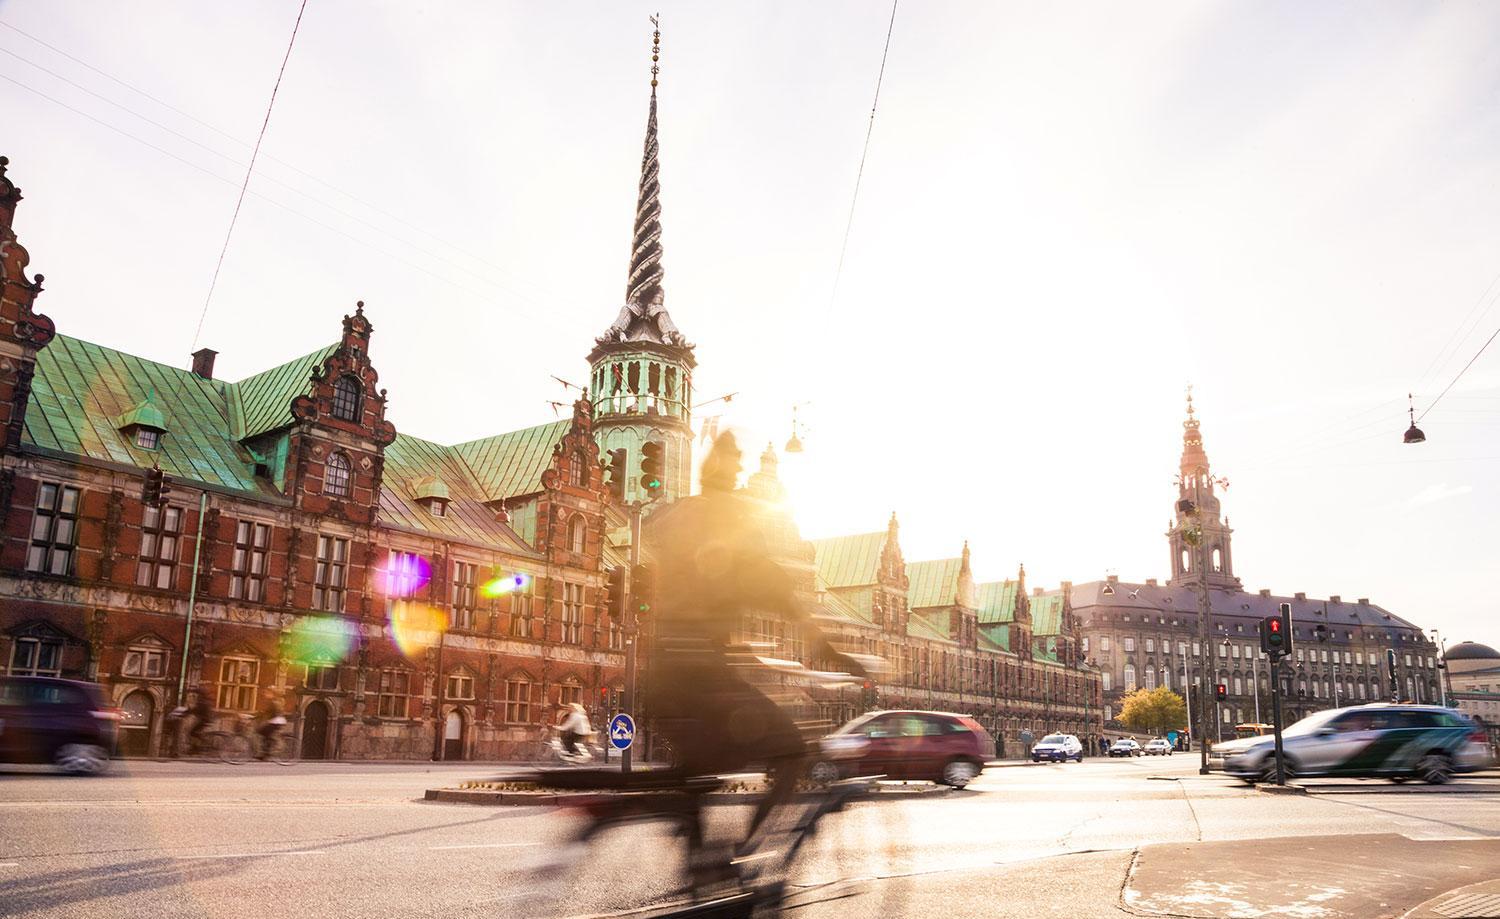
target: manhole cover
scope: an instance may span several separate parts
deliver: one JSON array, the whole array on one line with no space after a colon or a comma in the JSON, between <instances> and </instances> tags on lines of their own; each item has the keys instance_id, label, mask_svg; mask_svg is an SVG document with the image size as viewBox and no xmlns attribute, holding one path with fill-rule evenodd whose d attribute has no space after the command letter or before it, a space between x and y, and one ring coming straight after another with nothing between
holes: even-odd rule
<instances>
[{"instance_id":1,"label":"manhole cover","mask_svg":"<svg viewBox=\"0 0 1500 919\"><path fill-rule=\"evenodd\" d=\"M1452 897L1432 907L1432 913L1451 919L1500 919L1500 894L1466 894Z\"/></svg>"}]
</instances>

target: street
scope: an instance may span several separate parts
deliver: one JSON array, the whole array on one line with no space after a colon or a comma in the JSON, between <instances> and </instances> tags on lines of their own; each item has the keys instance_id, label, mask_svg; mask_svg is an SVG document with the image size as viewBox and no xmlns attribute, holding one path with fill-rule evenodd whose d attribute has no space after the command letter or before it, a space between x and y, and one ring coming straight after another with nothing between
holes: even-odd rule
<instances>
[{"instance_id":1,"label":"street","mask_svg":"<svg viewBox=\"0 0 1500 919\"><path fill-rule=\"evenodd\" d=\"M1500 774L1483 772L1442 788L1368 780L1308 782L1310 795L1271 795L1218 776L1198 777L1196 756L993 767L965 792L899 785L829 818L802 860L797 916L1008 916L1060 911L1072 917L1139 915L1236 916L1395 916L1451 889L1500 875ZM485 765L296 764L291 766L131 761L94 780L17 770L4 773L0 818L0 914L21 916L220 917L529 916L606 914L641 908L669 891L676 847L667 834L636 826L610 835L557 879L540 871L566 834L570 819L553 809L440 804L420 801L423 791L501 772ZM715 820L744 820L748 808L718 807Z\"/></svg>"}]
</instances>

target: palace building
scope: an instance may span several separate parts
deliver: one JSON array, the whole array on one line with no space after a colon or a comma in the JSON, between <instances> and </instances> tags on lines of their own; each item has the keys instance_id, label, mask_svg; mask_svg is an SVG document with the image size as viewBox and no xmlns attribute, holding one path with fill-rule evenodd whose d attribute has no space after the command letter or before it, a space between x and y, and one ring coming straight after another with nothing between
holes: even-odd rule
<instances>
[{"instance_id":1,"label":"palace building","mask_svg":"<svg viewBox=\"0 0 1500 919\"><path fill-rule=\"evenodd\" d=\"M1222 516L1217 482L1211 474L1198 420L1189 396L1174 516L1167 533L1171 577L1164 581L1125 582L1116 577L1073 585L1062 591L1079 622L1081 655L1098 668L1103 681L1105 718L1114 728L1124 695L1136 689L1164 686L1188 695L1196 718L1200 688L1225 684L1229 697L1216 707L1219 734L1230 737L1235 724L1272 721L1269 664L1259 645L1258 620L1277 614L1282 602L1292 607L1294 650L1280 677L1286 723L1319 709L1394 698L1433 703L1439 701L1437 649L1418 626L1365 599L1311 599L1301 591L1285 597L1267 590L1245 591L1235 571L1228 517ZM1212 665L1205 681L1201 663L1200 589L1207 587Z\"/></svg>"}]
</instances>

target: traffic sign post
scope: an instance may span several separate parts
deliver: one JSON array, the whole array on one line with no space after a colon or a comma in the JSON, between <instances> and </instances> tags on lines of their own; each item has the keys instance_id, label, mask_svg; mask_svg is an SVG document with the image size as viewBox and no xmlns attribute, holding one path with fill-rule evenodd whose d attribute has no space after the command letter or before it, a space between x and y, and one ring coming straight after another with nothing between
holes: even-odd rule
<instances>
[{"instance_id":1,"label":"traffic sign post","mask_svg":"<svg viewBox=\"0 0 1500 919\"><path fill-rule=\"evenodd\" d=\"M1287 784L1284 759L1280 680L1280 661L1289 654L1292 643L1290 604L1282 603L1279 607L1279 616L1262 619L1260 625L1262 648L1266 651L1270 661L1274 737L1275 741L1276 783L1280 786Z\"/></svg>"},{"instance_id":2,"label":"traffic sign post","mask_svg":"<svg viewBox=\"0 0 1500 919\"><path fill-rule=\"evenodd\" d=\"M609 741L611 746L621 751L626 751L631 747L636 730L636 725L631 715L624 713L618 713L612 718L609 724Z\"/></svg>"}]
</instances>

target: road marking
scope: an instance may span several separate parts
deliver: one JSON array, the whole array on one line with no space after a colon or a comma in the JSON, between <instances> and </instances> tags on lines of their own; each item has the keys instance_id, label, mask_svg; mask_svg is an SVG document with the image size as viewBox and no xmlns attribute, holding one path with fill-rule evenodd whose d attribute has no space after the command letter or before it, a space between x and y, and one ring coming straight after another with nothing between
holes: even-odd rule
<instances>
[{"instance_id":1,"label":"road marking","mask_svg":"<svg viewBox=\"0 0 1500 919\"><path fill-rule=\"evenodd\" d=\"M12 863L0 863L0 868L10 868L19 867L19 863L10 862Z\"/></svg>"},{"instance_id":2,"label":"road marking","mask_svg":"<svg viewBox=\"0 0 1500 919\"><path fill-rule=\"evenodd\" d=\"M276 856L294 856L326 854L326 850L293 850L291 851L281 851L250 853L215 854L176 856L178 860L227 859L236 858L256 858Z\"/></svg>"},{"instance_id":3,"label":"road marking","mask_svg":"<svg viewBox=\"0 0 1500 919\"><path fill-rule=\"evenodd\" d=\"M528 842L512 842L510 843L496 843L455 845L435 846L429 847L429 850L449 850L472 849L521 847L533 846L536 843Z\"/></svg>"}]
</instances>

